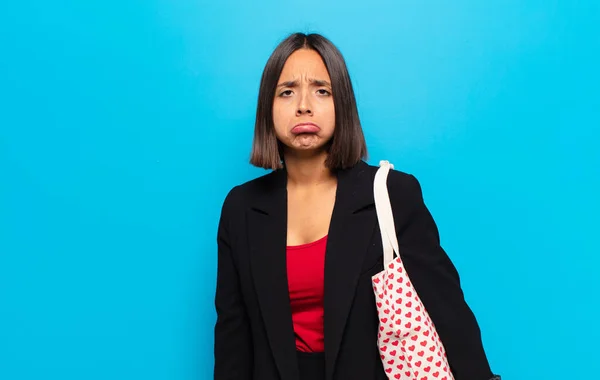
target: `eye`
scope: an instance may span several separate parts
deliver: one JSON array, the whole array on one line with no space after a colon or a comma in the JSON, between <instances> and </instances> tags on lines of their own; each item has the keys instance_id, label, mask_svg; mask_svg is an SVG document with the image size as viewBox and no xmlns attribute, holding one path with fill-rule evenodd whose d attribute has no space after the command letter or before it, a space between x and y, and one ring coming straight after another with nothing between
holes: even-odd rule
<instances>
[{"instance_id":1,"label":"eye","mask_svg":"<svg viewBox=\"0 0 600 380\"><path fill-rule=\"evenodd\" d=\"M321 95L323 95L327 96L332 94L327 90L325 89L320 89L316 91Z\"/></svg>"},{"instance_id":2,"label":"eye","mask_svg":"<svg viewBox=\"0 0 600 380\"><path fill-rule=\"evenodd\" d=\"M291 96L292 92L291 90L286 90L282 92L281 92L279 96L284 97L286 97Z\"/></svg>"}]
</instances>

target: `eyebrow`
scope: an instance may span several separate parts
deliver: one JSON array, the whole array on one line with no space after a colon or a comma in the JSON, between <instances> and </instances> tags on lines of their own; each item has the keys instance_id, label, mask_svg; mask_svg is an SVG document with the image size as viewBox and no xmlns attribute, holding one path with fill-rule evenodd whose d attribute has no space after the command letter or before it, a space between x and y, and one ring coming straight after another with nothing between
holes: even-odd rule
<instances>
[{"instance_id":1,"label":"eyebrow","mask_svg":"<svg viewBox=\"0 0 600 380\"><path fill-rule=\"evenodd\" d=\"M324 80L313 79L309 79L310 83L316 86L320 86L331 87L331 85L328 81ZM298 80L293 80L295 81L286 81L281 83L277 85L277 88L286 87L293 88L298 86Z\"/></svg>"}]
</instances>

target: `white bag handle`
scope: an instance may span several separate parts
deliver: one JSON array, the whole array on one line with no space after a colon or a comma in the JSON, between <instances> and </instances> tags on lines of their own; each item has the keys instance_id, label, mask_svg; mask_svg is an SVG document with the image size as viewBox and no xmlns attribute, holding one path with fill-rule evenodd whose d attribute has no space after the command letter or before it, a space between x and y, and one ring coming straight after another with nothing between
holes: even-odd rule
<instances>
[{"instance_id":1,"label":"white bag handle","mask_svg":"<svg viewBox=\"0 0 600 380\"><path fill-rule=\"evenodd\" d=\"M394 252L398 257L400 256L398 243L395 228L392 210L387 187L387 178L390 170L395 167L387 161L383 160L379 162L381 167L377 170L374 181L374 197L377 216L381 233L384 256L384 268L394 260Z\"/></svg>"}]
</instances>

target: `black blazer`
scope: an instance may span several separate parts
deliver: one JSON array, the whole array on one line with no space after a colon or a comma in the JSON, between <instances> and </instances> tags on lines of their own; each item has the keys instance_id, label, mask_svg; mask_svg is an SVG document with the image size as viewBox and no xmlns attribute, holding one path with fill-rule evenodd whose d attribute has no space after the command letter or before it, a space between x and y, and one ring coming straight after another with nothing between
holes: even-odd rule
<instances>
[{"instance_id":1,"label":"black blazer","mask_svg":"<svg viewBox=\"0 0 600 380\"><path fill-rule=\"evenodd\" d=\"M287 176L283 168L232 189L224 202L218 229L218 270L215 302L217 314L214 353L215 357L214 380L298 380L299 376L286 272ZM326 380L365 380L386 379L377 348L378 320L371 276L383 270L382 244L374 205L373 182L377 168L361 161L356 167L338 172L338 185L326 250L324 296L324 319ZM414 176L392 170L388 177L388 186L402 258L407 271L443 342L456 380L487 380L493 377L482 344L479 327L471 310L465 302L456 269L440 245L437 227L424 203L419 183Z\"/></svg>"}]
</instances>

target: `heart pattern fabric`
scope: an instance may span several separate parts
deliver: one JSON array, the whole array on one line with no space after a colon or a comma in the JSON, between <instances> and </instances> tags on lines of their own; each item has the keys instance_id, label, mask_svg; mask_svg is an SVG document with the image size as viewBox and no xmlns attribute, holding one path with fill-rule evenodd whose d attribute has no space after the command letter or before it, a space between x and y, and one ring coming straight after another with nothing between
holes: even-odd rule
<instances>
[{"instance_id":1,"label":"heart pattern fabric","mask_svg":"<svg viewBox=\"0 0 600 380\"><path fill-rule=\"evenodd\" d=\"M400 257L391 207L387 190L387 175L393 166L386 161L382 161L375 177L374 189L376 209L382 237L384 256L384 270L372 277L372 281L379 321L379 327L377 343L382 363L388 379L405 380L454 380L446 355L444 347L424 306L411 282Z\"/></svg>"},{"instance_id":2,"label":"heart pattern fabric","mask_svg":"<svg viewBox=\"0 0 600 380\"><path fill-rule=\"evenodd\" d=\"M409 279L398 257L386 269L372 278L373 288L376 296L379 321L378 346L382 362L389 379L408 380L450 380L454 379L450 371L444 348L432 322Z\"/></svg>"}]
</instances>

